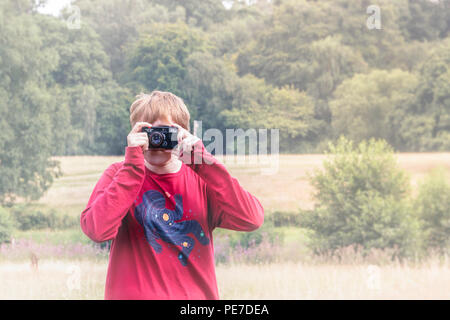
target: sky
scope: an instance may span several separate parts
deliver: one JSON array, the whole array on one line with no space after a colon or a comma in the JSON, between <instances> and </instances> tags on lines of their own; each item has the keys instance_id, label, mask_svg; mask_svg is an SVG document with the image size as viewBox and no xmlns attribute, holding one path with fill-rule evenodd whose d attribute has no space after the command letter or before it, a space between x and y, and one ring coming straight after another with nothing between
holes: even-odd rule
<instances>
[{"instance_id":1,"label":"sky","mask_svg":"<svg viewBox=\"0 0 450 320\"><path fill-rule=\"evenodd\" d=\"M72 1L73 0L48 0L48 1L45 7L39 9L38 11L41 13L46 14L50 14L56 16L58 15L61 10L62 9ZM224 0L223 2L224 6L228 9L232 6L233 2L232 0Z\"/></svg>"},{"instance_id":2,"label":"sky","mask_svg":"<svg viewBox=\"0 0 450 320\"><path fill-rule=\"evenodd\" d=\"M45 7L41 8L38 10L40 13L47 14L51 14L57 16L61 10L62 9L69 4L70 4L71 0L48 0L48 1Z\"/></svg>"}]
</instances>

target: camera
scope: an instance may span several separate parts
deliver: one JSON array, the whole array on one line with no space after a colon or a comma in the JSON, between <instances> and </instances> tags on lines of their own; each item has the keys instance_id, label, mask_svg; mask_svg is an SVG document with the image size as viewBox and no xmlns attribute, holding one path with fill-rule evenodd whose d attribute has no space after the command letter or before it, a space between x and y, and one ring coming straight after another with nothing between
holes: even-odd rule
<instances>
[{"instance_id":1,"label":"camera","mask_svg":"<svg viewBox=\"0 0 450 320\"><path fill-rule=\"evenodd\" d=\"M169 126L160 126L156 127L151 127L153 128L145 127L142 130L142 132L146 132L148 135L149 144L149 148L158 149L173 149L177 146L178 142L177 138L178 134L178 128Z\"/></svg>"}]
</instances>

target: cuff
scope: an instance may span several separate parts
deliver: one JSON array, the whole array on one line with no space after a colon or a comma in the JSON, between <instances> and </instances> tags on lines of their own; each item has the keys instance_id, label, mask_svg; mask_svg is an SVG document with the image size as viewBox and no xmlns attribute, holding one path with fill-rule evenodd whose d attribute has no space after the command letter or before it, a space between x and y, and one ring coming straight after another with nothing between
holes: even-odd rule
<instances>
[{"instance_id":1,"label":"cuff","mask_svg":"<svg viewBox=\"0 0 450 320\"><path fill-rule=\"evenodd\" d=\"M143 149L139 146L135 146L137 147L126 147L125 152L125 159L124 163L135 164L143 164L144 156L142 150Z\"/></svg>"}]
</instances>

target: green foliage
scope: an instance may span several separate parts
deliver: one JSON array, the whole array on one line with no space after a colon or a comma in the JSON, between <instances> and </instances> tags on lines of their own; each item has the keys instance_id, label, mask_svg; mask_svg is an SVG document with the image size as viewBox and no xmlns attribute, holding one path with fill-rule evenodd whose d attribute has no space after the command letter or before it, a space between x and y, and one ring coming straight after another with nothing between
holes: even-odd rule
<instances>
[{"instance_id":1,"label":"green foliage","mask_svg":"<svg viewBox=\"0 0 450 320\"><path fill-rule=\"evenodd\" d=\"M229 108L238 86L238 79L235 73L231 71L223 60L215 57L209 52L193 52L186 60L186 72L183 84L183 95L190 109L192 119L203 121L203 129L215 128L224 129L223 117L220 113L225 109Z\"/></svg>"},{"instance_id":2,"label":"green foliage","mask_svg":"<svg viewBox=\"0 0 450 320\"><path fill-rule=\"evenodd\" d=\"M423 231L425 239L425 245L429 248L439 249L442 252L450 248L450 186L446 172L443 168L433 170L419 187L419 193L415 203L415 207L422 224Z\"/></svg>"},{"instance_id":3,"label":"green foliage","mask_svg":"<svg viewBox=\"0 0 450 320\"><path fill-rule=\"evenodd\" d=\"M352 142L341 137L336 145L329 144L329 157L324 163L323 171L317 170L311 181L317 191L315 195L318 204L313 211L302 214L302 226L312 230L312 247L317 253L332 252L340 248L347 247L352 245L361 246L368 251L373 248L380 249L390 248L395 250L395 255L402 256L413 254L412 249L417 247L416 238L418 226L417 222L414 218L408 199L409 193L409 184L407 175L398 168L395 157L390 146L382 140L376 140L364 141L355 147Z\"/></svg>"},{"instance_id":4,"label":"green foliage","mask_svg":"<svg viewBox=\"0 0 450 320\"><path fill-rule=\"evenodd\" d=\"M290 226L301 227L301 214L298 212L291 212L275 211L267 215L266 221L273 224L275 228L276 227L283 227Z\"/></svg>"},{"instance_id":5,"label":"green foliage","mask_svg":"<svg viewBox=\"0 0 450 320\"><path fill-rule=\"evenodd\" d=\"M118 155L123 154L127 143L126 138L131 129L129 119L129 107L133 101L133 96L129 89L120 86L113 81L97 91L100 97L96 110L96 124L94 134L95 140L91 152L95 154L99 152L112 155Z\"/></svg>"},{"instance_id":6,"label":"green foliage","mask_svg":"<svg viewBox=\"0 0 450 320\"><path fill-rule=\"evenodd\" d=\"M25 205L17 205L11 208L11 214L13 218L18 229L23 230L21 231L31 230L50 229L54 230L59 229L67 229L78 225L79 223L78 219L70 216L59 213L54 210L44 212L38 209L33 208Z\"/></svg>"},{"instance_id":7,"label":"green foliage","mask_svg":"<svg viewBox=\"0 0 450 320\"><path fill-rule=\"evenodd\" d=\"M234 248L237 246L246 249L253 246L258 246L265 239L272 244L282 245L284 240L284 233L276 228L269 222L264 224L259 228L252 232L235 232L230 234L229 241L230 247Z\"/></svg>"},{"instance_id":8,"label":"green foliage","mask_svg":"<svg viewBox=\"0 0 450 320\"><path fill-rule=\"evenodd\" d=\"M400 20L400 25L403 30L403 32L408 39L424 41L422 40L434 40L447 37L450 31L450 1L413 0L408 1L407 13Z\"/></svg>"},{"instance_id":9,"label":"green foliage","mask_svg":"<svg viewBox=\"0 0 450 320\"><path fill-rule=\"evenodd\" d=\"M223 5L221 0L186 0L182 1L174 0L155 0L156 3L162 4L166 6L171 10L175 10L179 7L183 8L186 14L186 23L199 26L206 28L215 23L219 23L223 21L226 17L227 13Z\"/></svg>"},{"instance_id":10,"label":"green foliage","mask_svg":"<svg viewBox=\"0 0 450 320\"><path fill-rule=\"evenodd\" d=\"M330 107L332 115L332 124L335 136L345 135L356 142L366 139L373 138L385 139L396 148L401 149L405 142L404 131L406 113L413 102L414 94L418 84L418 78L413 74L396 69L391 71L375 70L368 74L359 74L343 82L335 91L334 98L330 103Z\"/></svg>"},{"instance_id":11,"label":"green foliage","mask_svg":"<svg viewBox=\"0 0 450 320\"><path fill-rule=\"evenodd\" d=\"M72 3L80 8L82 15L81 29L67 28L68 10L57 17L39 14L38 7L45 1L3 0L0 4L0 178L0 203L14 202L14 198L37 199L48 189L58 172L57 162L50 160L53 155L123 154L129 128L128 109L135 96L142 91L160 90L171 91L184 99L194 119L203 121L203 129L250 128L281 128L280 152L321 152L326 143L342 134L356 141L372 138L383 138L398 151L446 151L450 149L450 82L449 1L407 0L380 0L376 4L381 10L381 30L368 30L366 23L370 0L324 0L234 1L231 9L225 9L221 0L77 0Z\"/></svg>"},{"instance_id":12,"label":"green foliage","mask_svg":"<svg viewBox=\"0 0 450 320\"><path fill-rule=\"evenodd\" d=\"M420 69L420 82L417 89L415 103L408 111L406 123L408 125L404 127L404 133L407 137L407 144L410 149L421 151L430 150L440 151L449 150L450 146L450 39L448 39L434 48L427 60Z\"/></svg>"},{"instance_id":13,"label":"green foliage","mask_svg":"<svg viewBox=\"0 0 450 320\"><path fill-rule=\"evenodd\" d=\"M266 25L242 53L237 62L241 75L250 72L257 76L262 77L278 85L292 84L299 89L304 90L318 78L322 81L327 78L328 86L333 83L337 84L342 77L350 76L356 71L363 69L365 64L364 59L373 67L392 65L397 61L396 47L401 46L403 42L396 20L398 14L397 9L401 4L394 4L390 1L385 0L378 3L383 9L383 32L369 32L363 19L362 15L371 3L364 0L353 1L351 6L345 1L326 1L289 0L280 2L274 9L273 16L267 16ZM331 93L327 89L324 93Z\"/></svg>"},{"instance_id":14,"label":"green foliage","mask_svg":"<svg viewBox=\"0 0 450 320\"><path fill-rule=\"evenodd\" d=\"M308 135L313 125L311 120L314 112L314 104L312 99L306 94L289 87L278 88L267 85L263 79L258 79L250 75L240 79L232 103L232 109L222 111L221 115L225 119L225 123L229 125L234 125L244 129L255 128L276 128L280 129L280 149L284 151L296 151L292 148L298 147L301 139Z\"/></svg>"},{"instance_id":15,"label":"green foliage","mask_svg":"<svg viewBox=\"0 0 450 320\"><path fill-rule=\"evenodd\" d=\"M18 196L30 199L37 199L48 189L55 175L56 162L51 160L51 122L52 116L50 107L52 98L45 85L49 70L55 67L53 51L45 49L41 50L42 36L38 27L30 15L21 13L15 14L7 10L9 2L2 5L0 12L0 73L0 145L1 151L0 156L0 203L11 203ZM17 5L24 3L20 1Z\"/></svg>"},{"instance_id":16,"label":"green foliage","mask_svg":"<svg viewBox=\"0 0 450 320\"><path fill-rule=\"evenodd\" d=\"M195 29L191 29L183 23L180 22L175 24L153 24L148 27L137 44L130 58L129 65L129 70L125 77L133 88L142 88L148 91L156 90L169 91L175 94L182 96L183 80L186 74L186 60L190 54L196 51L202 51L203 41L201 35Z\"/></svg>"},{"instance_id":17,"label":"green foliage","mask_svg":"<svg viewBox=\"0 0 450 320\"><path fill-rule=\"evenodd\" d=\"M119 79L122 73L125 71L127 58L130 54L129 49L139 39L140 29L144 24L159 23L174 23L178 21L186 21L186 13L184 9L179 7L169 10L169 7L154 3L159 1L145 0L99 0L95 1L85 0L77 0L76 3L82 13L82 18L83 22L92 27L99 36L103 47L110 60L110 67L115 79Z\"/></svg>"},{"instance_id":18,"label":"green foliage","mask_svg":"<svg viewBox=\"0 0 450 320\"><path fill-rule=\"evenodd\" d=\"M0 244L10 242L11 237L13 229L14 223L8 211L4 208L0 207Z\"/></svg>"}]
</instances>

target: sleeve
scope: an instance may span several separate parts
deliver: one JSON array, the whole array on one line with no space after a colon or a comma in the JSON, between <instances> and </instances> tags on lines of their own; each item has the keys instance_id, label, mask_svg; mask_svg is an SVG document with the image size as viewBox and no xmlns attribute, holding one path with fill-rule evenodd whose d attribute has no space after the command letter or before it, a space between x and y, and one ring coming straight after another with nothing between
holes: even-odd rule
<instances>
[{"instance_id":1,"label":"sleeve","mask_svg":"<svg viewBox=\"0 0 450 320\"><path fill-rule=\"evenodd\" d=\"M145 170L142 149L139 147L126 147L125 155L125 159L122 166L118 169L116 165L112 165L105 171L96 185L91 195L86 208L82 213L80 219L81 227L84 233L95 242L101 242L114 239L125 216L137 197L143 183L145 175Z\"/></svg>"},{"instance_id":2,"label":"sleeve","mask_svg":"<svg viewBox=\"0 0 450 320\"><path fill-rule=\"evenodd\" d=\"M261 204L257 198L242 188L236 178L232 177L223 164L221 163L204 148L202 141L198 141L194 146L191 159L188 165L193 170L205 181L206 185L208 201L208 208L211 230L217 227L239 231L253 231L260 227L264 221L264 210Z\"/></svg>"}]
</instances>

